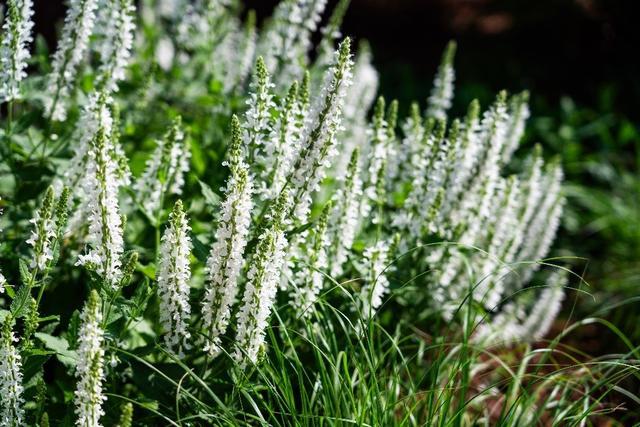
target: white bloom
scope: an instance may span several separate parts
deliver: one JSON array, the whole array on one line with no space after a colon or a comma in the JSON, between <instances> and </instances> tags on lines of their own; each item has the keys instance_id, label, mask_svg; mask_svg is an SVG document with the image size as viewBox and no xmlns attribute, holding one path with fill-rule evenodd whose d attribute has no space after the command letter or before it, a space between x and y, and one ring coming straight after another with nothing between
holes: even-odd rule
<instances>
[{"instance_id":1,"label":"white bloom","mask_svg":"<svg viewBox=\"0 0 640 427\"><path fill-rule=\"evenodd\" d=\"M247 276L247 283L238 317L235 351L233 355L234 359L243 367L250 363L254 363L258 361L259 352L264 344L266 330L278 287L286 253L287 240L282 228L285 213L288 209L287 202L288 196L285 191L279 198L270 215L270 224L261 233Z\"/></svg>"},{"instance_id":2,"label":"white bloom","mask_svg":"<svg viewBox=\"0 0 640 427\"><path fill-rule=\"evenodd\" d=\"M33 257L30 264L30 268L39 268L41 271L45 269L48 262L53 259L52 240L55 236L53 216L53 190L50 188L46 193L41 209L38 210L35 215L29 222L34 225L30 237L25 243L33 247Z\"/></svg>"},{"instance_id":3,"label":"white bloom","mask_svg":"<svg viewBox=\"0 0 640 427\"><path fill-rule=\"evenodd\" d=\"M91 145L98 129L103 129L106 135L111 135L114 122L111 112L110 106L113 101L110 96L102 92L92 92L89 96L86 104L83 108L75 130L72 139L77 142L74 148L74 155L67 167L62 174L62 179L66 185L73 189L76 194L79 194L76 188L80 187L80 180L85 176L87 164L88 156L91 149Z\"/></svg>"},{"instance_id":4,"label":"white bloom","mask_svg":"<svg viewBox=\"0 0 640 427\"><path fill-rule=\"evenodd\" d=\"M343 109L345 130L340 138L338 152L338 157L335 162L335 169L339 177L343 175L349 162L352 151L357 147L363 149L367 141L367 115L374 101L378 89L379 77L372 63L371 51L366 44L362 43L359 46L353 69L353 83L349 88L345 100L345 104Z\"/></svg>"},{"instance_id":5,"label":"white bloom","mask_svg":"<svg viewBox=\"0 0 640 427\"><path fill-rule=\"evenodd\" d=\"M47 91L51 97L45 100L45 110L53 120L62 121L66 119L67 109L67 102L76 77L77 68L84 56L87 49L89 38L92 34L98 2L97 0L71 0L57 49L53 57L52 66L52 71L48 78L48 87Z\"/></svg>"},{"instance_id":6,"label":"white bloom","mask_svg":"<svg viewBox=\"0 0 640 427\"><path fill-rule=\"evenodd\" d=\"M78 380L74 396L76 420L76 427L101 427L100 418L105 414L102 405L106 398L103 393L102 389L105 378L104 369L104 332L101 325L102 317L98 293L94 290L90 295L85 307L80 316L81 324L78 336L78 357L75 375Z\"/></svg>"},{"instance_id":7,"label":"white bloom","mask_svg":"<svg viewBox=\"0 0 640 427\"><path fill-rule=\"evenodd\" d=\"M155 48L155 58L158 64L164 71L168 71L172 66L175 54L175 49L173 44L171 40L167 37L162 37L158 42Z\"/></svg>"},{"instance_id":8,"label":"white bloom","mask_svg":"<svg viewBox=\"0 0 640 427\"><path fill-rule=\"evenodd\" d=\"M144 171L141 177L137 179L133 186L139 201L151 212L155 212L159 209L162 198L169 194L181 195L184 182L184 175L189 169L189 161L191 154L181 126L181 120L178 115L162 140L158 141L156 147L148 160Z\"/></svg>"},{"instance_id":9,"label":"white bloom","mask_svg":"<svg viewBox=\"0 0 640 427\"><path fill-rule=\"evenodd\" d=\"M488 254L475 257L478 261L474 264L479 266L479 271L476 277L480 282L474 291L487 308L492 309L498 305L503 296L504 287L501 275L503 271L498 268L500 262L506 261L504 257L512 235L518 226L518 212L521 206L519 182L514 176L507 181L502 179L499 184L500 192L500 197L496 197L494 203L497 208L492 216L493 232L487 250Z\"/></svg>"},{"instance_id":10,"label":"white bloom","mask_svg":"<svg viewBox=\"0 0 640 427\"><path fill-rule=\"evenodd\" d=\"M2 273L0 271L0 294L4 292L7 285L7 283L6 279Z\"/></svg>"},{"instance_id":11,"label":"white bloom","mask_svg":"<svg viewBox=\"0 0 640 427\"><path fill-rule=\"evenodd\" d=\"M106 15L103 19L104 27L100 29L103 35L103 39L100 45L100 54L101 64L99 70L99 85L102 85L107 92L114 92L118 90L118 82L125 78L125 70L129 62L132 47L135 28L134 20L135 10L135 6L131 0L107 0L105 7L99 11Z\"/></svg>"},{"instance_id":12,"label":"white bloom","mask_svg":"<svg viewBox=\"0 0 640 427\"><path fill-rule=\"evenodd\" d=\"M561 193L563 174L561 167L557 164L551 164L545 178L543 188L545 193L536 212L528 226L526 235L522 246L518 254L518 260L531 262L522 273L522 278L523 282L527 282L541 265L537 262L544 258L548 252L555 237L560 221L564 204L564 199Z\"/></svg>"},{"instance_id":13,"label":"white bloom","mask_svg":"<svg viewBox=\"0 0 640 427\"><path fill-rule=\"evenodd\" d=\"M13 343L17 341L10 326L12 321L9 316L5 321L3 328L0 345L0 394L2 397L0 400L0 427L12 427L25 425L24 401L23 396L24 388L22 382L22 370L21 357Z\"/></svg>"},{"instance_id":14,"label":"white bloom","mask_svg":"<svg viewBox=\"0 0 640 427\"><path fill-rule=\"evenodd\" d=\"M530 115L530 111L528 105L528 92L524 92L513 97L511 101L510 110L510 116L511 118L507 134L507 138L502 155L502 160L504 164L508 163L517 148L524 133L526 121Z\"/></svg>"},{"instance_id":15,"label":"white bloom","mask_svg":"<svg viewBox=\"0 0 640 427\"><path fill-rule=\"evenodd\" d=\"M85 192L87 199L87 208L89 212L89 234L87 240L90 249L87 254L79 256L77 264L82 265L91 264L107 283L116 289L122 274L121 267L121 259L124 249L122 222L119 210L118 199L119 183L116 175L117 167L109 151L109 143L103 129L99 129L92 144L92 148L88 155L87 168L87 174L84 179Z\"/></svg>"},{"instance_id":16,"label":"white bloom","mask_svg":"<svg viewBox=\"0 0 640 427\"><path fill-rule=\"evenodd\" d=\"M279 114L278 120L269 139L269 143L266 147L266 158L269 158L271 165L265 166L265 169L261 172L262 178L261 183L264 187L260 191L265 199L275 199L286 184L286 179L292 168L294 159L299 150L300 134L296 119L297 109L299 106L297 100L298 93L297 83L293 83L283 104L278 108Z\"/></svg>"},{"instance_id":17,"label":"white bloom","mask_svg":"<svg viewBox=\"0 0 640 427\"><path fill-rule=\"evenodd\" d=\"M361 291L362 314L366 318L372 317L377 309L382 305L382 298L388 293L389 283L386 273L388 272L388 265L389 245L383 241L379 241L374 245L366 248L363 254L364 261L367 269L366 284Z\"/></svg>"},{"instance_id":18,"label":"white bloom","mask_svg":"<svg viewBox=\"0 0 640 427\"><path fill-rule=\"evenodd\" d=\"M191 276L189 256L190 258L191 243L188 221L182 207L182 203L178 200L169 219L169 225L162 236L158 266L158 291L160 299L160 321L167 332L165 336L165 343L170 352L182 357L183 351L190 348L188 341L190 337L188 330L188 324L191 310L189 302L189 281Z\"/></svg>"},{"instance_id":19,"label":"white bloom","mask_svg":"<svg viewBox=\"0 0 640 427\"><path fill-rule=\"evenodd\" d=\"M351 74L352 62L350 58L350 41L347 37L342 43L336 53L334 65L327 73L324 85L304 133L300 153L290 176L293 192L293 213L300 222L305 222L310 211L311 200L311 194L319 189L320 184L325 177L326 171L336 153L336 135L341 128L342 110L347 89L351 83Z\"/></svg>"},{"instance_id":20,"label":"white bloom","mask_svg":"<svg viewBox=\"0 0 640 427\"><path fill-rule=\"evenodd\" d=\"M357 148L352 154L343 186L337 190L333 198L334 211L332 216L330 233L332 242L334 242L331 261L331 276L336 277L340 276L343 272L343 267L348 258L350 252L357 232L361 216L362 181L360 176L359 157L359 151Z\"/></svg>"},{"instance_id":21,"label":"white bloom","mask_svg":"<svg viewBox=\"0 0 640 427\"><path fill-rule=\"evenodd\" d=\"M27 75L26 70L27 62L30 57L29 46L33 39L32 34L33 24L33 0L9 0L8 9L3 26L3 35L0 47L0 102L6 102L20 97L20 83Z\"/></svg>"},{"instance_id":22,"label":"white bloom","mask_svg":"<svg viewBox=\"0 0 640 427\"><path fill-rule=\"evenodd\" d=\"M432 91L428 101L427 116L442 120L446 120L447 116L447 110L451 107L451 103L453 96L453 86L455 75L454 70L452 65L456 47L455 42L450 42L445 51L437 74L434 80Z\"/></svg>"},{"instance_id":23,"label":"white bloom","mask_svg":"<svg viewBox=\"0 0 640 427\"><path fill-rule=\"evenodd\" d=\"M327 235L327 231L329 215L331 208L331 203L328 203L324 209L313 232L308 236L304 246L304 251L300 251L299 268L296 272L294 281L295 287L292 297L292 304L303 317L308 317L312 314L312 310L324 285L324 281L325 277L323 271L328 267L327 250L330 246L330 242Z\"/></svg>"},{"instance_id":24,"label":"white bloom","mask_svg":"<svg viewBox=\"0 0 640 427\"><path fill-rule=\"evenodd\" d=\"M270 81L270 77L262 57L259 57L256 63L256 69L254 78L251 84L251 92L249 98L246 103L249 107L245 114L244 133L244 143L249 155L250 162L263 170L270 170L273 166L275 162L274 154L276 151L275 143L271 138L273 129L273 125L271 115L271 109L275 107L272 90L274 86Z\"/></svg>"},{"instance_id":25,"label":"white bloom","mask_svg":"<svg viewBox=\"0 0 640 427\"><path fill-rule=\"evenodd\" d=\"M311 36L316 30L322 14L327 4L327 0L288 0L280 2L273 14L272 24L267 30L259 47L259 52L264 56L267 67L278 80L278 85L281 86L293 80L299 80L308 61L308 55L311 45Z\"/></svg>"},{"instance_id":26,"label":"white bloom","mask_svg":"<svg viewBox=\"0 0 640 427\"><path fill-rule=\"evenodd\" d=\"M247 166L240 157L240 127L237 119L234 115L232 122L232 145L230 149L230 159L231 175L228 180L225 191L226 197L221 206L221 214L213 245L207 263L207 279L205 287L205 297L202 308L206 338L205 348L212 356L219 353L221 343L220 336L224 334L228 327L231 315L231 309L236 297L239 277L244 261L244 253L251 220L252 200L252 186Z\"/></svg>"},{"instance_id":27,"label":"white bloom","mask_svg":"<svg viewBox=\"0 0 640 427\"><path fill-rule=\"evenodd\" d=\"M528 291L506 305L491 321L479 325L476 333L473 337L473 341L485 344L499 344L503 345L523 341L537 341L541 339L547 334L560 310L564 296L564 288L567 284L567 272L559 269L552 272L547 279L547 285L540 293L533 294L535 299L529 310L524 309L532 294Z\"/></svg>"},{"instance_id":28,"label":"white bloom","mask_svg":"<svg viewBox=\"0 0 640 427\"><path fill-rule=\"evenodd\" d=\"M371 127L369 131L370 139L371 143L368 145L368 149L363 157L367 160L368 167L364 168L367 172L364 193L365 197L362 202L362 216L367 217L372 206L378 202L378 180L383 177L381 174L386 165L389 158L394 156L394 152L389 135L385 118L385 102L383 97L379 97L375 109Z\"/></svg>"},{"instance_id":29,"label":"white bloom","mask_svg":"<svg viewBox=\"0 0 640 427\"><path fill-rule=\"evenodd\" d=\"M525 336L529 339L534 341L542 339L547 333L551 327L561 308L565 296L564 289L567 284L567 272L560 269L553 271L547 279L547 285L543 290L531 310L526 320L523 325Z\"/></svg>"}]
</instances>

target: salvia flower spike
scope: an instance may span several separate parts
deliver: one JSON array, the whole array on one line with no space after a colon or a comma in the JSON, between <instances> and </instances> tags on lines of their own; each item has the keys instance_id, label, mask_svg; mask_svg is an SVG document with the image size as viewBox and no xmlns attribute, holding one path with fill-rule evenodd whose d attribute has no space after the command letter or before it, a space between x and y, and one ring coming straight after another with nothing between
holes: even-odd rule
<instances>
[{"instance_id":1,"label":"salvia flower spike","mask_svg":"<svg viewBox=\"0 0 640 427\"><path fill-rule=\"evenodd\" d=\"M3 33L0 48L0 63L1 67L0 76L0 102L6 102L20 98L20 83L27 75L26 70L30 56L29 45L33 40L32 31L34 25L33 20L33 0L10 0L7 2L8 10L2 27Z\"/></svg>"},{"instance_id":2,"label":"salvia flower spike","mask_svg":"<svg viewBox=\"0 0 640 427\"><path fill-rule=\"evenodd\" d=\"M45 102L45 109L50 118L56 121L62 121L66 120L69 99L76 78L77 70L87 50L89 39L93 31L95 22L95 13L98 6L98 0L71 0L57 48L52 61L52 71L48 78L47 90L49 95Z\"/></svg>"},{"instance_id":3,"label":"salvia flower spike","mask_svg":"<svg viewBox=\"0 0 640 427\"><path fill-rule=\"evenodd\" d=\"M89 220L88 253L79 256L78 265L90 264L102 278L106 284L115 289L117 288L121 277L122 255L124 251L123 228L122 220L119 209L118 198L119 185L116 175L117 166L114 161L109 150L109 142L103 128L99 129L93 141L92 148L89 154L87 173L85 180L85 190L88 200Z\"/></svg>"},{"instance_id":4,"label":"salvia flower spike","mask_svg":"<svg viewBox=\"0 0 640 427\"><path fill-rule=\"evenodd\" d=\"M0 426L5 427L13 427L25 425L25 419L24 400L23 395L24 391L24 387L22 383L22 366L21 357L14 343L18 341L13 332L12 328L13 318L9 315L4 319L0 341L0 392L2 397L0 400Z\"/></svg>"},{"instance_id":5,"label":"salvia flower spike","mask_svg":"<svg viewBox=\"0 0 640 427\"><path fill-rule=\"evenodd\" d=\"M77 379L77 383L74 398L76 421L76 427L96 427L101 426L100 419L104 414L103 403L107 399L103 392L103 385L105 380L104 363L104 332L102 328L103 317L100 305L100 297L96 291L92 290L85 306L80 316L81 324L79 333L78 358L75 375Z\"/></svg>"},{"instance_id":6,"label":"salvia flower spike","mask_svg":"<svg viewBox=\"0 0 640 427\"><path fill-rule=\"evenodd\" d=\"M238 316L235 347L233 356L240 366L244 367L252 363L257 363L261 349L264 345L266 330L276 295L283 267L287 242L283 227L286 214L289 208L288 203L289 197L285 189L273 205L268 217L269 222L261 233L247 275L247 283Z\"/></svg>"},{"instance_id":7,"label":"salvia flower spike","mask_svg":"<svg viewBox=\"0 0 640 427\"><path fill-rule=\"evenodd\" d=\"M191 348L189 341L191 336L188 330L191 307L189 301L191 271L190 264L191 240L189 236L190 227L185 213L182 206L182 202L178 200L175 204L173 211L170 215L169 223L161 239L160 255L158 265L158 291L160 298L160 320L166 332L165 344L170 351L180 357L184 355L183 351Z\"/></svg>"},{"instance_id":8,"label":"salvia flower spike","mask_svg":"<svg viewBox=\"0 0 640 427\"><path fill-rule=\"evenodd\" d=\"M231 309L237 294L239 277L244 261L244 253L251 221L252 201L252 183L248 168L243 158L241 129L237 116L232 117L232 136L227 163L231 172L225 190L226 197L221 206L221 214L216 233L216 238L206 263L207 277L205 288L205 296L202 309L204 321L205 337L205 351L214 356L218 354L221 349L221 337L227 330L231 316Z\"/></svg>"}]
</instances>

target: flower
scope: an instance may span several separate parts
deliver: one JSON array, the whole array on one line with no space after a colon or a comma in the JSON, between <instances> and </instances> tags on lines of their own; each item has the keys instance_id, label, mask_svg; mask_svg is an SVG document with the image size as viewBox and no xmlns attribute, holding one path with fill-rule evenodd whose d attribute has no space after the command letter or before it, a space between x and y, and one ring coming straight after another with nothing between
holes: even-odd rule
<instances>
[{"instance_id":1,"label":"flower","mask_svg":"<svg viewBox=\"0 0 640 427\"><path fill-rule=\"evenodd\" d=\"M331 275L334 277L340 276L343 272L343 267L347 259L355 238L361 216L362 181L360 176L359 157L359 150L356 148L353 152L342 187L337 190L333 198L333 211L330 230L330 239L333 243L333 247L331 261Z\"/></svg>"},{"instance_id":2,"label":"flower","mask_svg":"<svg viewBox=\"0 0 640 427\"><path fill-rule=\"evenodd\" d=\"M29 239L25 242L33 248L33 256L30 263L30 268L37 268L42 271L44 271L49 261L53 259L52 243L52 239L56 236L55 227L53 216L54 212L54 195L53 188L49 187L45 194L41 208L36 212L35 217L29 221L34 226Z\"/></svg>"},{"instance_id":3,"label":"flower","mask_svg":"<svg viewBox=\"0 0 640 427\"><path fill-rule=\"evenodd\" d=\"M314 304L318 301L318 296L324 285L324 274L322 270L328 267L327 251L330 246L330 242L327 235L328 223L332 205L330 201L325 206L312 233L307 238L304 246L304 250L300 251L299 268L296 272L294 282L296 286L293 292L292 301L292 306L297 309L301 316L308 317L312 314Z\"/></svg>"},{"instance_id":4,"label":"flower","mask_svg":"<svg viewBox=\"0 0 640 427\"><path fill-rule=\"evenodd\" d=\"M311 45L311 36L316 30L322 14L327 4L327 0L287 0L279 3L274 12L272 22L262 39L263 43L259 44L259 51L264 57L267 68L278 78L278 87L287 82L300 79L308 62L308 55Z\"/></svg>"},{"instance_id":5,"label":"flower","mask_svg":"<svg viewBox=\"0 0 640 427\"><path fill-rule=\"evenodd\" d=\"M267 171L271 169L275 162L274 155L276 151L275 143L271 138L273 130L273 125L271 115L271 109L275 107L272 90L274 86L271 82L269 73L262 57L258 57L255 71L254 78L251 84L251 91L249 98L246 102L249 107L245 113L244 134L244 139L245 149L248 150L250 164L255 165L258 169L257 174L260 175L262 171Z\"/></svg>"},{"instance_id":6,"label":"flower","mask_svg":"<svg viewBox=\"0 0 640 427\"><path fill-rule=\"evenodd\" d=\"M92 143L92 148L88 155L87 168L87 173L84 184L87 197L87 208L89 212L89 234L87 240L90 249L87 254L79 256L77 265L91 265L113 289L117 289L122 274L121 267L122 263L121 259L124 249L122 222L119 210L118 199L119 183L116 176L117 166L110 154L107 137L103 128L99 128L97 133Z\"/></svg>"},{"instance_id":7,"label":"flower","mask_svg":"<svg viewBox=\"0 0 640 427\"><path fill-rule=\"evenodd\" d=\"M135 28L134 17L136 8L132 0L108 0L101 11L105 16L102 20L104 25L101 29L103 39L100 45L100 54L101 64L99 68L98 86L103 88L109 92L114 92L118 90L118 82L124 79L125 75L125 70L131 56L131 52Z\"/></svg>"},{"instance_id":8,"label":"flower","mask_svg":"<svg viewBox=\"0 0 640 427\"><path fill-rule=\"evenodd\" d=\"M20 83L27 75L26 70L30 56L28 45L33 41L32 32L34 24L32 19L33 13L33 0L9 0L7 4L8 10L3 27L3 35L0 47L0 63L2 67L0 74L0 102L6 102L20 98Z\"/></svg>"},{"instance_id":9,"label":"flower","mask_svg":"<svg viewBox=\"0 0 640 427\"><path fill-rule=\"evenodd\" d=\"M564 289L567 284L567 271L559 268L549 274L546 281L546 285L541 292L527 292L509 303L490 321L479 325L476 333L473 337L473 341L484 345L493 344L505 345L515 342L530 342L540 340L547 334L559 312L564 298ZM527 301L534 297L533 303Z\"/></svg>"},{"instance_id":10,"label":"flower","mask_svg":"<svg viewBox=\"0 0 640 427\"><path fill-rule=\"evenodd\" d=\"M0 400L0 427L11 427L24 425L25 421L24 402L23 395L24 391L24 387L22 383L22 370L21 357L14 344L17 340L13 333L11 325L13 320L9 314L4 320L0 342L0 393L2 397Z\"/></svg>"},{"instance_id":11,"label":"flower","mask_svg":"<svg viewBox=\"0 0 640 427\"><path fill-rule=\"evenodd\" d=\"M326 170L331 164L331 160L336 153L336 135L340 128L343 107L347 89L351 83L351 74L352 62L350 58L350 39L346 38L339 47L335 55L334 65L326 74L324 85L316 105L311 111L310 118L304 132L300 152L288 179L292 185L293 211L296 218L302 223L306 220L310 211L311 194L319 189L319 185L325 176Z\"/></svg>"},{"instance_id":12,"label":"flower","mask_svg":"<svg viewBox=\"0 0 640 427\"><path fill-rule=\"evenodd\" d=\"M189 169L189 160L191 155L182 127L181 117L177 116L163 138L157 144L151 156L147 161L145 169L141 177L137 179L133 186L139 201L152 213L161 208L161 200L168 194L181 195L184 182L184 175Z\"/></svg>"},{"instance_id":13,"label":"flower","mask_svg":"<svg viewBox=\"0 0 640 427\"><path fill-rule=\"evenodd\" d=\"M52 71L48 78L47 92L53 96L45 100L45 110L52 120L61 121L66 120L67 108L67 102L76 77L76 70L83 58L87 49L89 38L93 31L95 19L95 12L98 6L98 0L71 0L57 48L52 61Z\"/></svg>"},{"instance_id":14,"label":"flower","mask_svg":"<svg viewBox=\"0 0 640 427\"><path fill-rule=\"evenodd\" d=\"M104 371L104 332L101 325L102 321L102 313L100 307L100 300L97 292L92 290L80 316L81 324L78 334L78 356L75 374L77 381L74 397L76 420L76 426L83 427L100 427L100 418L105 414L101 404L108 399L104 395L102 389L105 378Z\"/></svg>"},{"instance_id":15,"label":"flower","mask_svg":"<svg viewBox=\"0 0 640 427\"><path fill-rule=\"evenodd\" d=\"M260 350L264 344L265 334L268 323L268 319L272 310L282 271L286 252L287 239L282 228L288 208L288 195L285 189L272 208L269 217L269 222L261 232L258 241L247 275L247 281L241 307L238 314L235 349L233 356L235 360L241 367L245 367L249 363L257 363Z\"/></svg>"},{"instance_id":16,"label":"flower","mask_svg":"<svg viewBox=\"0 0 640 427\"><path fill-rule=\"evenodd\" d=\"M367 247L364 252L363 256L367 271L366 280L366 284L361 290L362 315L366 318L370 318L382 304L382 299L388 291L389 283L387 276L386 276L389 252L389 246L387 242L383 241L379 241L372 246Z\"/></svg>"},{"instance_id":17,"label":"flower","mask_svg":"<svg viewBox=\"0 0 640 427\"><path fill-rule=\"evenodd\" d=\"M443 55L441 63L433 83L432 91L428 101L426 116L441 120L445 120L447 117L446 111L451 107L451 103L453 96L453 86L455 75L454 70L452 65L456 49L456 43L452 40L447 46Z\"/></svg>"},{"instance_id":18,"label":"flower","mask_svg":"<svg viewBox=\"0 0 640 427\"><path fill-rule=\"evenodd\" d=\"M242 141L240 125L237 116L232 117L232 137L228 162L231 172L225 191L226 197L222 203L220 218L215 236L216 240L212 246L207 262L207 280L205 286L205 297L202 308L206 340L205 349L212 357L221 351L221 342L220 338L227 330L231 315L231 307L235 300L238 289L238 280L244 261L244 250L247 243L247 237L251 220L252 200L252 184L247 166L242 157L241 145Z\"/></svg>"},{"instance_id":19,"label":"flower","mask_svg":"<svg viewBox=\"0 0 640 427\"><path fill-rule=\"evenodd\" d=\"M169 219L169 224L162 237L158 265L158 292L160 299L160 321L164 328L168 332L165 336L165 343L170 352L183 358L183 351L190 348L188 342L190 335L187 329L191 310L189 302L189 282L191 275L189 258L191 249L191 240L189 236L190 229L186 215L183 210L182 203L179 199L175 204Z\"/></svg>"}]
</instances>

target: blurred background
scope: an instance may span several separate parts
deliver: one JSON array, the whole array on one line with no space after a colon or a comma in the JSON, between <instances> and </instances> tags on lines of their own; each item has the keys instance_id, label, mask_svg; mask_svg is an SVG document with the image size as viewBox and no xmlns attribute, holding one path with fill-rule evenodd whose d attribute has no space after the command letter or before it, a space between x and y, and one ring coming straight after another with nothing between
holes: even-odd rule
<instances>
[{"instance_id":1,"label":"blurred background","mask_svg":"<svg viewBox=\"0 0 640 427\"><path fill-rule=\"evenodd\" d=\"M381 94L400 100L405 112L411 100L425 102L441 53L448 39L457 39L455 113L462 114L470 100L477 97L486 107L500 88L514 92L526 89L531 92L532 118L528 125L524 146L540 141L548 156L561 154L566 174L567 208L555 255L573 257L565 260L579 274L583 274L588 286L578 281L572 285L583 288L590 296L577 292L567 305L564 321L595 314L606 317L618 325L633 342L640 342L640 174L640 33L637 22L640 1L630 0L353 0L343 25L343 34L369 41L381 76ZM595 326L581 331L574 339L576 346L593 355L626 350L612 333ZM55 44L56 25L62 21L65 8L61 0L36 0L36 31L44 36L51 47ZM246 7L257 10L259 19L269 16L278 0L245 0ZM332 8L337 0L329 0Z\"/></svg>"}]
</instances>

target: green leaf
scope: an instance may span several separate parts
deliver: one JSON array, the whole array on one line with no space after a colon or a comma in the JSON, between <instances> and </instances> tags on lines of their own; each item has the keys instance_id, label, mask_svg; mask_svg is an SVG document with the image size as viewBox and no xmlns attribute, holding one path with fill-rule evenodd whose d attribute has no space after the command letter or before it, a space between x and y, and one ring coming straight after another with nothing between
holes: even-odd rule
<instances>
[{"instance_id":1,"label":"green leaf","mask_svg":"<svg viewBox=\"0 0 640 427\"><path fill-rule=\"evenodd\" d=\"M25 287L31 281L32 275L30 271L26 261L22 258L20 258L19 261L19 268L21 280L22 283Z\"/></svg>"},{"instance_id":2,"label":"green leaf","mask_svg":"<svg viewBox=\"0 0 640 427\"><path fill-rule=\"evenodd\" d=\"M206 262L208 255L208 250L207 246L200 241L192 232L191 234L191 238L193 246L193 253L197 259L201 262Z\"/></svg>"},{"instance_id":3,"label":"green leaf","mask_svg":"<svg viewBox=\"0 0 640 427\"><path fill-rule=\"evenodd\" d=\"M45 347L55 352L57 359L63 364L68 367L75 367L76 365L78 355L76 351L69 350L69 344L66 339L55 337L51 335L39 332L34 335L43 343Z\"/></svg>"},{"instance_id":4,"label":"green leaf","mask_svg":"<svg viewBox=\"0 0 640 427\"><path fill-rule=\"evenodd\" d=\"M200 183L202 193L206 201L207 201L211 208L215 209L220 205L221 197L213 191L209 185L198 179L199 185Z\"/></svg>"},{"instance_id":5,"label":"green leaf","mask_svg":"<svg viewBox=\"0 0 640 427\"><path fill-rule=\"evenodd\" d=\"M30 288L26 285L22 285L18 290L15 297L12 302L10 307L13 318L18 318L22 317L25 313L28 305L27 302L30 297Z\"/></svg>"}]
</instances>

